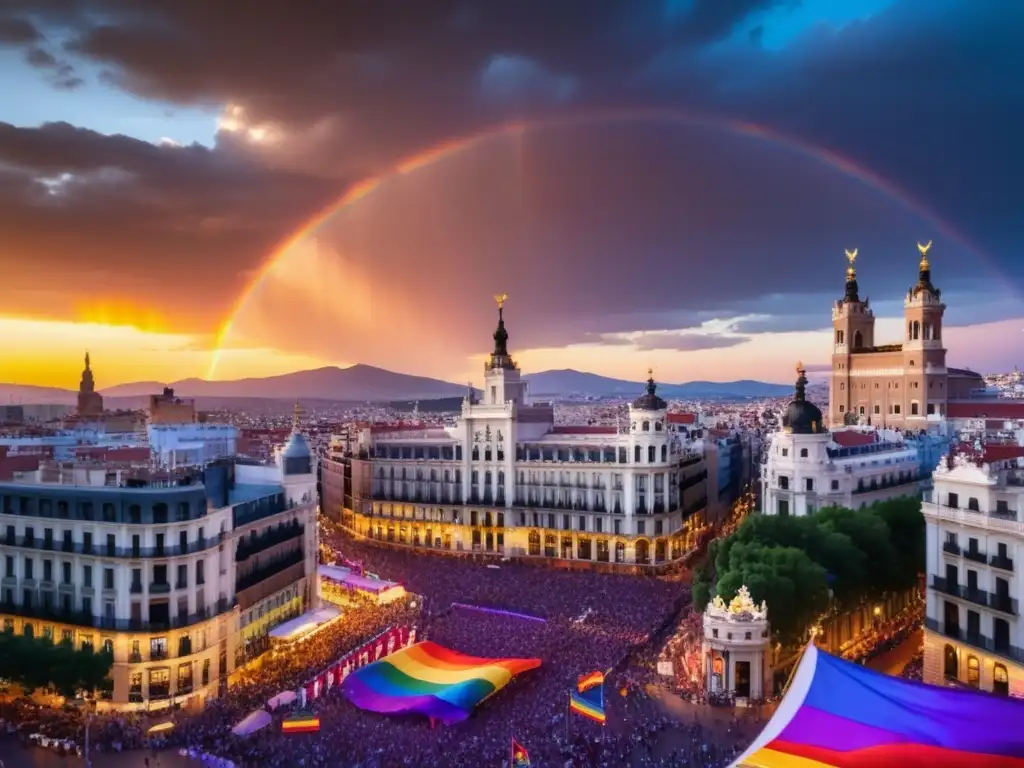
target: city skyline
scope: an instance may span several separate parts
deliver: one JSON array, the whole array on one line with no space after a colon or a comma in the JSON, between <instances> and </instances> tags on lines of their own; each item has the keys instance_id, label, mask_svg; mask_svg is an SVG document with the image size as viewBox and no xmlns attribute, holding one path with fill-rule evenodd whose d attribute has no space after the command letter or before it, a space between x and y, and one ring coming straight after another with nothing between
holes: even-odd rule
<instances>
[{"instance_id":1,"label":"city skyline","mask_svg":"<svg viewBox=\"0 0 1024 768\"><path fill-rule=\"evenodd\" d=\"M1020 5L872 0L858 3L667 3L657 11L615 1L592 5L586 15L541 5L523 29L508 23L503 3L455 14L446 3L428 3L409 20L365 17L366 29L335 33L328 19L253 12L243 20L195 13L191 2L151 3L143 15L124 15L114 2L14 3L0 17L0 82L18 95L0 116L0 219L7 234L0 330L1 381L75 388L85 348L93 352L99 388L125 382L208 377L231 379L358 363L454 381L479 381L495 320L492 293L508 292L509 347L525 372L568 367L636 381L652 366L661 381L758 379L788 383L796 358L813 367L829 361L831 304L842 294L845 249L859 248L859 279L878 316L879 341L901 339L902 295L916 278L917 242L933 241L933 276L948 306L946 344L957 364L984 371L1011 369L1024 321L1016 212L1023 203L1014 138L1024 126L1024 106L1011 82L1021 55L1012 41L1024 18ZM469 35L473 48L453 58L440 54ZM249 43L240 51L232 41L240 22Z\"/></svg>"}]
</instances>

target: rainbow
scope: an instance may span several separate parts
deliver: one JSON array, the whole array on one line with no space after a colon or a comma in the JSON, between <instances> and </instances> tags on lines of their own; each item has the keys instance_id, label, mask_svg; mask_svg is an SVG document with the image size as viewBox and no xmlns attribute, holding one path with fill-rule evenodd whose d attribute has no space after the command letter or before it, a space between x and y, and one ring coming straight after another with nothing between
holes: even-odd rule
<instances>
[{"instance_id":1,"label":"rainbow","mask_svg":"<svg viewBox=\"0 0 1024 768\"><path fill-rule=\"evenodd\" d=\"M1018 727L1024 716L1024 702L971 691L937 687L891 677L831 656L810 645L803 654L789 690L767 726L731 768L867 768L877 766L898 766L905 768L1024 768L1024 735Z\"/></svg>"},{"instance_id":2,"label":"rainbow","mask_svg":"<svg viewBox=\"0 0 1024 768\"><path fill-rule=\"evenodd\" d=\"M362 709L385 714L421 714L448 724L466 719L478 704L504 687L516 674L540 667L541 659L494 659L471 657L427 641L400 650L352 673L343 682L343 693L350 702Z\"/></svg>"},{"instance_id":3,"label":"rainbow","mask_svg":"<svg viewBox=\"0 0 1024 768\"><path fill-rule=\"evenodd\" d=\"M318 717L312 714L311 713L298 713L284 720L281 727L282 733L312 733L319 732L320 728L320 721Z\"/></svg>"},{"instance_id":4,"label":"rainbow","mask_svg":"<svg viewBox=\"0 0 1024 768\"><path fill-rule=\"evenodd\" d=\"M409 174L498 137L521 135L528 130L564 126L625 122L650 122L705 127L774 144L816 161L884 194L929 223L937 233L978 256L981 252L962 235L940 219L926 206L880 175L833 151L778 132L759 124L690 112L674 108L631 108L625 109L590 111L525 122L521 121L494 126L466 136L447 140L402 160L385 172L367 178L353 185L339 198L320 211L275 247L240 294L217 333L206 378L214 379L225 346L237 317L253 293L262 285L277 263L287 252L340 210L365 198L390 179Z\"/></svg>"}]
</instances>

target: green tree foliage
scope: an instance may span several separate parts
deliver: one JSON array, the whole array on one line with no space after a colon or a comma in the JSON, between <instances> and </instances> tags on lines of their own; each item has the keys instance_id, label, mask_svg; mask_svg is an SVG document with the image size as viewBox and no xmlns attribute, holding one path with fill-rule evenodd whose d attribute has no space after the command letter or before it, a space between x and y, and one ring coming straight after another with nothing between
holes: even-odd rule
<instances>
[{"instance_id":1,"label":"green tree foliage","mask_svg":"<svg viewBox=\"0 0 1024 768\"><path fill-rule=\"evenodd\" d=\"M877 503L869 509L886 523L897 556L898 586L902 588L910 588L916 584L920 573L924 571L926 555L925 526L919 498L906 496Z\"/></svg>"},{"instance_id":2,"label":"green tree foliage","mask_svg":"<svg viewBox=\"0 0 1024 768\"><path fill-rule=\"evenodd\" d=\"M80 690L93 691L102 688L113 664L113 654L85 649L76 650L70 643L55 644L48 639L27 637L7 632L0 634L0 676L7 679L29 691L51 686L66 697L72 697Z\"/></svg>"},{"instance_id":3,"label":"green tree foliage","mask_svg":"<svg viewBox=\"0 0 1024 768\"><path fill-rule=\"evenodd\" d=\"M733 535L710 546L709 559L716 573L707 576L715 585L715 592L728 602L744 583L756 601L767 600L773 632L780 643L798 642L810 624L826 609L830 596L843 609L914 585L925 560L924 523L918 498L904 497L859 510L831 507L805 517L755 515L746 519Z\"/></svg>"},{"instance_id":4,"label":"green tree foliage","mask_svg":"<svg viewBox=\"0 0 1024 768\"><path fill-rule=\"evenodd\" d=\"M718 594L726 600L731 599L741 587L745 584L756 602L766 601L769 607L772 630L776 639L784 644L796 643L807 629L828 607L829 597L825 569L814 561L803 551L794 547L767 546L756 542L741 542L730 548L729 567L720 577L717 586Z\"/></svg>"},{"instance_id":5,"label":"green tree foliage","mask_svg":"<svg viewBox=\"0 0 1024 768\"><path fill-rule=\"evenodd\" d=\"M702 610L710 602L713 579L713 570L710 557L702 560L694 570L691 582L691 601L693 606L698 610Z\"/></svg>"}]
</instances>

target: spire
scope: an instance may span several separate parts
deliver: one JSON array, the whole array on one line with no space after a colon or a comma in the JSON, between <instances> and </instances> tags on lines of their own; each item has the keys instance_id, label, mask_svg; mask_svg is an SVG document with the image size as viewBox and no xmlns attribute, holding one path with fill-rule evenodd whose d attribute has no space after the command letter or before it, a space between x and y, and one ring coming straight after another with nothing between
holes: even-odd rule
<instances>
[{"instance_id":1,"label":"spire","mask_svg":"<svg viewBox=\"0 0 1024 768\"><path fill-rule=\"evenodd\" d=\"M88 351L86 351L84 361L85 365L85 369L86 371L90 370L90 355Z\"/></svg>"},{"instance_id":2,"label":"spire","mask_svg":"<svg viewBox=\"0 0 1024 768\"><path fill-rule=\"evenodd\" d=\"M845 293L843 301L846 302L856 303L860 301L856 273L855 262L858 255L858 248L851 251L846 249L845 253L849 264L846 273Z\"/></svg>"},{"instance_id":3,"label":"spire","mask_svg":"<svg viewBox=\"0 0 1024 768\"><path fill-rule=\"evenodd\" d=\"M293 432L299 432L300 425L303 412L299 403L298 399L296 399L293 410Z\"/></svg>"},{"instance_id":4,"label":"spire","mask_svg":"<svg viewBox=\"0 0 1024 768\"><path fill-rule=\"evenodd\" d=\"M648 368L648 375L647 386L646 390L648 395L655 396L656 392L657 386L653 378L653 368Z\"/></svg>"},{"instance_id":5,"label":"spire","mask_svg":"<svg viewBox=\"0 0 1024 768\"><path fill-rule=\"evenodd\" d=\"M808 382L806 375L805 367L801 361L796 364L796 371L798 376L795 387L795 391L794 402L804 402L806 398L806 386Z\"/></svg>"},{"instance_id":6,"label":"spire","mask_svg":"<svg viewBox=\"0 0 1024 768\"><path fill-rule=\"evenodd\" d=\"M507 346L508 334L504 324L503 313L503 305L508 298L507 294L495 294L494 299L498 307L498 325L493 335L494 347L487 369L515 369L516 365L509 355Z\"/></svg>"},{"instance_id":7,"label":"spire","mask_svg":"<svg viewBox=\"0 0 1024 768\"><path fill-rule=\"evenodd\" d=\"M927 291L937 298L942 294L932 283L931 280L930 261L928 255L933 242L930 239L926 244L916 243L920 254L919 271L919 277L917 282L911 290L911 294L915 296L923 291Z\"/></svg>"}]
</instances>

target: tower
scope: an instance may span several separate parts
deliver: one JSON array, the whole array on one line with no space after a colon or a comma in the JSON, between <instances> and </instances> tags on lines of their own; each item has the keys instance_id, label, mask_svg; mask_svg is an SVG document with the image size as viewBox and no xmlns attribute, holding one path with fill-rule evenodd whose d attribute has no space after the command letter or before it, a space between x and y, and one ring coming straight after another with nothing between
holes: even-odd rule
<instances>
[{"instance_id":1,"label":"tower","mask_svg":"<svg viewBox=\"0 0 1024 768\"><path fill-rule=\"evenodd\" d=\"M860 300L855 264L859 250L845 251L848 261L844 296L834 303L832 314L834 336L833 343L832 366L830 376L829 424L834 425L842 424L847 415L854 412L851 381L851 356L856 352L869 350L875 345L874 334L875 319L868 299Z\"/></svg>"},{"instance_id":2,"label":"tower","mask_svg":"<svg viewBox=\"0 0 1024 768\"><path fill-rule=\"evenodd\" d=\"M103 398L95 389L95 384L90 362L90 354L85 352L84 369L82 373L78 395L78 415L82 417L92 417L99 416L103 410Z\"/></svg>"},{"instance_id":3,"label":"tower","mask_svg":"<svg viewBox=\"0 0 1024 768\"><path fill-rule=\"evenodd\" d=\"M924 245L917 243L920 255L918 280L907 292L904 304L905 339L903 344L904 398L903 406L907 427L923 426L923 421L930 415L944 414L946 399L946 351L943 347L942 324L945 307L941 300L941 291L932 284L929 254L932 245L930 241ZM914 424L915 419L923 420L918 424Z\"/></svg>"},{"instance_id":4,"label":"tower","mask_svg":"<svg viewBox=\"0 0 1024 768\"><path fill-rule=\"evenodd\" d=\"M526 382L522 381L519 368L509 354L507 345L509 336L504 324L503 307L508 298L507 294L496 294L494 298L498 307L498 325L493 335L494 345L489 361L485 363L485 382L483 403L487 405L502 405L508 402L514 402L521 406L526 404Z\"/></svg>"}]
</instances>

